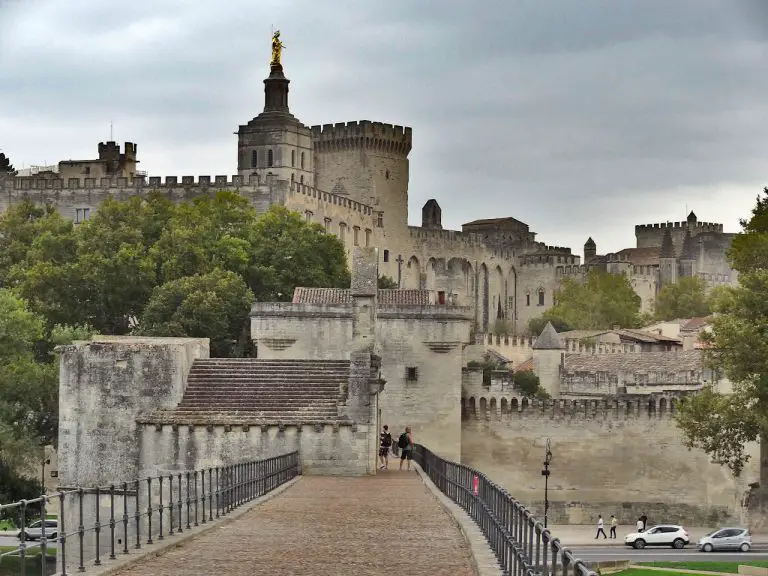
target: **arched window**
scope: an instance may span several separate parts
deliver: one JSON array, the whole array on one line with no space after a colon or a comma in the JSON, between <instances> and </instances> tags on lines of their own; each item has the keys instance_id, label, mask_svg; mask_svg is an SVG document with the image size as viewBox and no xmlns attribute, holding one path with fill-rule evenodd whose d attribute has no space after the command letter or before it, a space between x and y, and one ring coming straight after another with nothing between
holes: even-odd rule
<instances>
[{"instance_id":1,"label":"arched window","mask_svg":"<svg viewBox=\"0 0 768 576\"><path fill-rule=\"evenodd\" d=\"M292 150L291 153L291 166L294 167L295 167L295 150Z\"/></svg>"},{"instance_id":2,"label":"arched window","mask_svg":"<svg viewBox=\"0 0 768 576\"><path fill-rule=\"evenodd\" d=\"M251 158L251 162L252 168L254 168L258 167L258 154L257 150L253 150L252 153Z\"/></svg>"},{"instance_id":3,"label":"arched window","mask_svg":"<svg viewBox=\"0 0 768 576\"><path fill-rule=\"evenodd\" d=\"M543 306L545 305L544 296L544 291L545 290L541 289L538 292L538 304L539 306Z\"/></svg>"},{"instance_id":4,"label":"arched window","mask_svg":"<svg viewBox=\"0 0 768 576\"><path fill-rule=\"evenodd\" d=\"M273 165L273 151L274 150L270 149L268 151L268 156L267 163L268 167L272 167Z\"/></svg>"},{"instance_id":5,"label":"arched window","mask_svg":"<svg viewBox=\"0 0 768 576\"><path fill-rule=\"evenodd\" d=\"M300 165L301 169L304 169L305 167L305 152L302 152L301 155Z\"/></svg>"}]
</instances>

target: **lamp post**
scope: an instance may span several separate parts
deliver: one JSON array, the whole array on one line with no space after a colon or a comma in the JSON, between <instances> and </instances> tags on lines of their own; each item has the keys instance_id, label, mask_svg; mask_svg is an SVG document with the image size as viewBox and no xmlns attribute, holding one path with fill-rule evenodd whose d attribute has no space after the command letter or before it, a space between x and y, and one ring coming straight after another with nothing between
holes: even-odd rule
<instances>
[{"instance_id":1,"label":"lamp post","mask_svg":"<svg viewBox=\"0 0 768 576\"><path fill-rule=\"evenodd\" d=\"M546 440L546 450L544 464L543 462L544 467L541 473L545 480L544 509L544 527L547 528L548 512L549 507L548 494L548 479L551 473L549 469L552 460L551 441L548 437Z\"/></svg>"}]
</instances>

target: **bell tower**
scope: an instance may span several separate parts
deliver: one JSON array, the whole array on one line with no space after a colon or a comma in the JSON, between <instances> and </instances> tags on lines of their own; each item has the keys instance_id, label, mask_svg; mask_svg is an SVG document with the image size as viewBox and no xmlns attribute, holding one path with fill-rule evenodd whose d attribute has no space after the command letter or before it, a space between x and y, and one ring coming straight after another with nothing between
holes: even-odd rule
<instances>
[{"instance_id":1,"label":"bell tower","mask_svg":"<svg viewBox=\"0 0 768 576\"><path fill-rule=\"evenodd\" d=\"M314 186L314 173L311 130L290 113L288 98L290 80L285 76L282 64L282 52L284 47L278 30L272 36L272 55L270 63L270 74L264 81L264 108L260 114L238 129L238 174L244 177L247 182L254 173L262 180L269 175L291 182L293 188L301 184Z\"/></svg>"}]
</instances>

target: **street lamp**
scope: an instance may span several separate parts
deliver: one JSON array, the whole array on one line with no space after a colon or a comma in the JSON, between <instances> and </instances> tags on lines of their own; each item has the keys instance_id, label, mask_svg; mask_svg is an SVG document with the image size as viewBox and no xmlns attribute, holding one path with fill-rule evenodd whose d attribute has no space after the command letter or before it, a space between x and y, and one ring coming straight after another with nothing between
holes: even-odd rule
<instances>
[{"instance_id":1,"label":"street lamp","mask_svg":"<svg viewBox=\"0 0 768 576\"><path fill-rule=\"evenodd\" d=\"M544 527L547 528L548 511L549 507L548 494L548 479L551 473L549 469L552 460L551 441L548 437L546 440L546 451L545 455L544 468L541 473L545 480L544 510Z\"/></svg>"}]
</instances>

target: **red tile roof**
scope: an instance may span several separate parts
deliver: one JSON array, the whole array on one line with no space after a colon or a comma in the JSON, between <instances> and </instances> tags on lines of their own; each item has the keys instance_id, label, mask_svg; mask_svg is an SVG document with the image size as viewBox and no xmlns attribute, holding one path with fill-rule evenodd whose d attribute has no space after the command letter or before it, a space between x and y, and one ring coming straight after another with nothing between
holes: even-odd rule
<instances>
[{"instance_id":1,"label":"red tile roof","mask_svg":"<svg viewBox=\"0 0 768 576\"><path fill-rule=\"evenodd\" d=\"M512 369L517 372L534 371L535 367L534 362L532 357Z\"/></svg>"},{"instance_id":2,"label":"red tile roof","mask_svg":"<svg viewBox=\"0 0 768 576\"><path fill-rule=\"evenodd\" d=\"M298 304L348 304L352 302L351 294L349 289L296 287L292 302ZM430 291L424 290L379 289L378 294L378 301L380 306L430 306Z\"/></svg>"}]
</instances>

